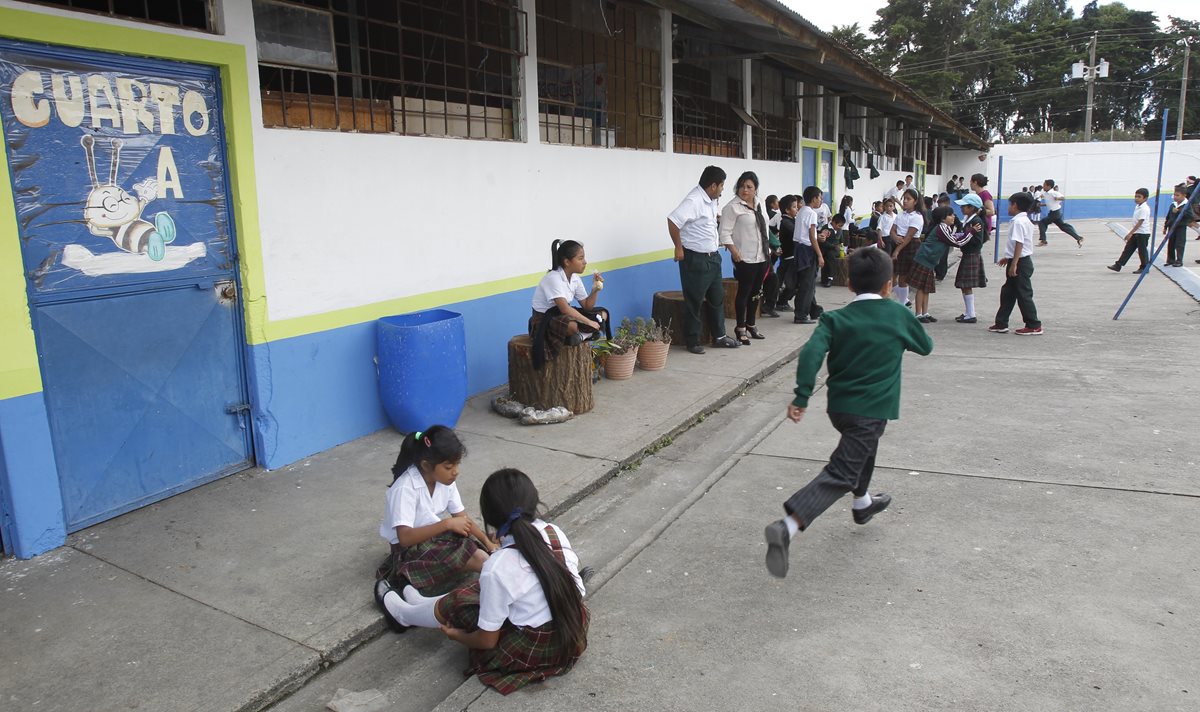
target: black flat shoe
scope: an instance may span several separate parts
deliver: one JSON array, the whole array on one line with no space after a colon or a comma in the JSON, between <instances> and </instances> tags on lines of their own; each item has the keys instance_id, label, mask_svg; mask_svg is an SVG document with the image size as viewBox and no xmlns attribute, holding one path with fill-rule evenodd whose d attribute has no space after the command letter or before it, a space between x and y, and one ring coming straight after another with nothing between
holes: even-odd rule
<instances>
[{"instance_id":1,"label":"black flat shoe","mask_svg":"<svg viewBox=\"0 0 1200 712\"><path fill-rule=\"evenodd\" d=\"M694 354L701 355L706 352L703 346L698 344L696 345L688 346L687 348L689 352Z\"/></svg>"},{"instance_id":2,"label":"black flat shoe","mask_svg":"<svg viewBox=\"0 0 1200 712\"><path fill-rule=\"evenodd\" d=\"M766 337L761 334L757 329L756 326L750 326L745 329L751 339L760 340L764 340Z\"/></svg>"},{"instance_id":3,"label":"black flat shoe","mask_svg":"<svg viewBox=\"0 0 1200 712\"><path fill-rule=\"evenodd\" d=\"M770 310L765 310L761 312L761 316L765 318L778 318L781 316L778 312Z\"/></svg>"},{"instance_id":4,"label":"black flat shoe","mask_svg":"<svg viewBox=\"0 0 1200 712\"><path fill-rule=\"evenodd\" d=\"M771 575L780 578L786 577L788 570L788 553L790 542L787 525L783 520L777 520L765 528L764 535L767 546L765 561L766 566Z\"/></svg>"},{"instance_id":5,"label":"black flat shoe","mask_svg":"<svg viewBox=\"0 0 1200 712\"><path fill-rule=\"evenodd\" d=\"M727 335L724 335L713 340L713 344L715 347L728 348L737 348L741 345L732 338Z\"/></svg>"},{"instance_id":6,"label":"black flat shoe","mask_svg":"<svg viewBox=\"0 0 1200 712\"><path fill-rule=\"evenodd\" d=\"M378 580L375 585L374 591L374 595L377 606L383 615L384 619L388 626L393 632L400 633L406 632L408 628L395 619L384 603L384 596L389 592L395 590L387 579L383 578ZM397 595L400 595L400 591L396 591Z\"/></svg>"},{"instance_id":7,"label":"black flat shoe","mask_svg":"<svg viewBox=\"0 0 1200 712\"><path fill-rule=\"evenodd\" d=\"M1115 272L1120 272L1121 270L1121 266L1115 264L1113 265L1108 265L1107 268L1108 269Z\"/></svg>"},{"instance_id":8,"label":"black flat shoe","mask_svg":"<svg viewBox=\"0 0 1200 712\"><path fill-rule=\"evenodd\" d=\"M872 495L872 504L864 509L852 509L853 519L856 524L863 525L870 521L874 515L885 510L890 505L891 499L890 495L881 492Z\"/></svg>"}]
</instances>

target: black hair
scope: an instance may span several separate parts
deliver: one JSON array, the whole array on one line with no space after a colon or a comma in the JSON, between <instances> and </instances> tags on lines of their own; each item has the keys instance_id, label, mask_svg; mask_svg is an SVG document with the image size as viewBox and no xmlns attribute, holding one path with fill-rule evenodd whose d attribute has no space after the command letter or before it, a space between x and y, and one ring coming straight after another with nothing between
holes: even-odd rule
<instances>
[{"instance_id":1,"label":"black hair","mask_svg":"<svg viewBox=\"0 0 1200 712\"><path fill-rule=\"evenodd\" d=\"M1140 188L1135 191L1135 194L1140 195L1148 199L1149 195L1149 192L1147 188Z\"/></svg>"},{"instance_id":2,"label":"black hair","mask_svg":"<svg viewBox=\"0 0 1200 712\"><path fill-rule=\"evenodd\" d=\"M873 201L872 206L873 210L874 208L878 207L882 208L883 202L884 201Z\"/></svg>"},{"instance_id":3,"label":"black hair","mask_svg":"<svg viewBox=\"0 0 1200 712\"><path fill-rule=\"evenodd\" d=\"M753 184L757 192L759 185L759 180L755 172L750 171L746 171L737 178L736 188L739 190L745 181L750 180Z\"/></svg>"},{"instance_id":4,"label":"black hair","mask_svg":"<svg viewBox=\"0 0 1200 712\"><path fill-rule=\"evenodd\" d=\"M1009 203L1017 207L1020 212L1029 212L1035 201L1034 197L1029 192L1018 192L1013 194L1009 198Z\"/></svg>"},{"instance_id":5,"label":"black hair","mask_svg":"<svg viewBox=\"0 0 1200 712\"><path fill-rule=\"evenodd\" d=\"M1049 184L1052 186L1056 185L1054 179L1045 179L1042 183L1043 186L1047 184Z\"/></svg>"},{"instance_id":6,"label":"black hair","mask_svg":"<svg viewBox=\"0 0 1200 712\"><path fill-rule=\"evenodd\" d=\"M766 197L764 204L769 208L774 203L778 208L778 197L773 194Z\"/></svg>"},{"instance_id":7,"label":"black hair","mask_svg":"<svg viewBox=\"0 0 1200 712\"><path fill-rule=\"evenodd\" d=\"M941 223L949 216L954 215L953 209L947 206L939 207L934 210L931 215L931 220L934 225Z\"/></svg>"},{"instance_id":8,"label":"black hair","mask_svg":"<svg viewBox=\"0 0 1200 712\"><path fill-rule=\"evenodd\" d=\"M722 183L726 180L726 174L724 170L716 166L709 165L705 168L702 173L699 180L699 187L706 189L711 185Z\"/></svg>"},{"instance_id":9,"label":"black hair","mask_svg":"<svg viewBox=\"0 0 1200 712\"><path fill-rule=\"evenodd\" d=\"M922 208L923 202L922 197L915 188L910 188L905 190L902 194L900 206L903 211L903 197L908 196L912 196L914 203L914 210Z\"/></svg>"},{"instance_id":10,"label":"black hair","mask_svg":"<svg viewBox=\"0 0 1200 712\"><path fill-rule=\"evenodd\" d=\"M562 241L557 239L552 242L552 265L549 271L561 268L564 261L574 259L583 249L583 245L577 241L571 240Z\"/></svg>"},{"instance_id":11,"label":"black hair","mask_svg":"<svg viewBox=\"0 0 1200 712\"><path fill-rule=\"evenodd\" d=\"M554 626L553 634L563 650L573 655L579 654L586 642L586 633L583 623L583 601L574 577L564 563L556 557L533 522L539 518L539 494L531 479L518 469L506 468L493 472L483 484L480 496L480 511L486 525L497 530L507 525L514 545L534 572L541 586L549 607Z\"/></svg>"},{"instance_id":12,"label":"black hair","mask_svg":"<svg viewBox=\"0 0 1200 712\"><path fill-rule=\"evenodd\" d=\"M903 186L905 182L903 180L899 180L895 182L897 187Z\"/></svg>"},{"instance_id":13,"label":"black hair","mask_svg":"<svg viewBox=\"0 0 1200 712\"><path fill-rule=\"evenodd\" d=\"M1183 183L1179 183L1173 188L1175 193L1187 194L1187 186Z\"/></svg>"},{"instance_id":14,"label":"black hair","mask_svg":"<svg viewBox=\"0 0 1200 712\"><path fill-rule=\"evenodd\" d=\"M423 431L415 431L407 435L402 442L396 462L392 467L393 483L410 467L415 465L420 472L422 462L434 465L444 463L459 463L466 454L466 448L451 428L440 425L434 425Z\"/></svg>"},{"instance_id":15,"label":"black hair","mask_svg":"<svg viewBox=\"0 0 1200 712\"><path fill-rule=\"evenodd\" d=\"M925 196L921 199L924 205L925 212L926 211L932 210L934 205L934 199L929 196Z\"/></svg>"},{"instance_id":16,"label":"black hair","mask_svg":"<svg viewBox=\"0 0 1200 712\"><path fill-rule=\"evenodd\" d=\"M984 174L980 173L976 173L971 176L970 181L982 187L986 187L988 183L988 178Z\"/></svg>"},{"instance_id":17,"label":"black hair","mask_svg":"<svg viewBox=\"0 0 1200 712\"><path fill-rule=\"evenodd\" d=\"M950 199L948 194L944 193L940 193L937 198L937 203L945 202L949 203Z\"/></svg>"},{"instance_id":18,"label":"black hair","mask_svg":"<svg viewBox=\"0 0 1200 712\"><path fill-rule=\"evenodd\" d=\"M853 199L851 195L844 195L840 202L839 206L838 213L844 213L847 207L851 206L853 202Z\"/></svg>"},{"instance_id":19,"label":"black hair","mask_svg":"<svg viewBox=\"0 0 1200 712\"><path fill-rule=\"evenodd\" d=\"M797 196L790 194L788 194L779 199L779 206L781 211L785 212L791 208L798 200Z\"/></svg>"},{"instance_id":20,"label":"black hair","mask_svg":"<svg viewBox=\"0 0 1200 712\"><path fill-rule=\"evenodd\" d=\"M905 177L906 183L908 178L909 179L913 178L914 177L910 174L907 174Z\"/></svg>"},{"instance_id":21,"label":"black hair","mask_svg":"<svg viewBox=\"0 0 1200 712\"><path fill-rule=\"evenodd\" d=\"M845 225L846 219L844 214L839 212L832 215L830 219L830 223L833 224L839 222Z\"/></svg>"},{"instance_id":22,"label":"black hair","mask_svg":"<svg viewBox=\"0 0 1200 712\"><path fill-rule=\"evenodd\" d=\"M822 189L816 186L809 186L804 189L802 196L802 203L807 206L815 199L823 194Z\"/></svg>"},{"instance_id":23,"label":"black hair","mask_svg":"<svg viewBox=\"0 0 1200 712\"><path fill-rule=\"evenodd\" d=\"M857 249L850 254L847 265L848 281L857 294L879 293L892 278L893 269L892 260L885 250L879 249Z\"/></svg>"}]
</instances>

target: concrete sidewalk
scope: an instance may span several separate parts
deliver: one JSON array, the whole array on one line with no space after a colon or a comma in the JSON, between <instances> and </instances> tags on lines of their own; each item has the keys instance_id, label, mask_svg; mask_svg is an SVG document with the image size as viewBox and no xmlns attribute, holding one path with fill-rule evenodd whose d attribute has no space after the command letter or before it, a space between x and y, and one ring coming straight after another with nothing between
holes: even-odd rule
<instances>
[{"instance_id":1,"label":"concrete sidewalk","mask_svg":"<svg viewBox=\"0 0 1200 712\"><path fill-rule=\"evenodd\" d=\"M65 547L30 561L0 562L0 700L18 709L76 710L84 699L91 709L256 710L269 705L383 630L371 597L372 573L387 550L376 532L400 439L396 432L382 431L274 472L250 471L218 481L75 534ZM546 504L557 512L575 501L791 359L813 327L793 325L787 315L759 323L768 339L735 350L711 349L701 357L675 346L664 372L636 372L632 380L597 383L594 411L562 425L525 427L490 412L490 393L471 400L457 427L469 450L459 485L470 512L477 511L478 491L486 474L502 466L518 466L534 475ZM818 289L819 300L832 309L852 296L843 288Z\"/></svg>"}]
</instances>

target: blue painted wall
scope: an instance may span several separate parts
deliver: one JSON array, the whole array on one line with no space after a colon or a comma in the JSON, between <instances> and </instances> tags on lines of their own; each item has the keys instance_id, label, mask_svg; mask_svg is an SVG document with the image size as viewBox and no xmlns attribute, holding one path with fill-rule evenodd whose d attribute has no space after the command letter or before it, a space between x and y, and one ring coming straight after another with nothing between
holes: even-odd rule
<instances>
[{"instance_id":1,"label":"blue painted wall","mask_svg":"<svg viewBox=\"0 0 1200 712\"><path fill-rule=\"evenodd\" d=\"M24 559L64 544L66 535L61 494L44 399L41 393L0 400L0 525L6 550Z\"/></svg>"}]
</instances>

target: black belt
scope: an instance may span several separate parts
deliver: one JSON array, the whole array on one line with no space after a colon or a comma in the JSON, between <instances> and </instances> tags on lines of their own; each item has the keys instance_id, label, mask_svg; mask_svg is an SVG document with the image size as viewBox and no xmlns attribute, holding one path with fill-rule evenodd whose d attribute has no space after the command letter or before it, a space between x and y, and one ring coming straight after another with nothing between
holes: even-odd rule
<instances>
[{"instance_id":1,"label":"black belt","mask_svg":"<svg viewBox=\"0 0 1200 712\"><path fill-rule=\"evenodd\" d=\"M709 252L701 252L687 248L684 248L685 252L690 252L697 255L708 256L717 255L718 253L717 251Z\"/></svg>"}]
</instances>

